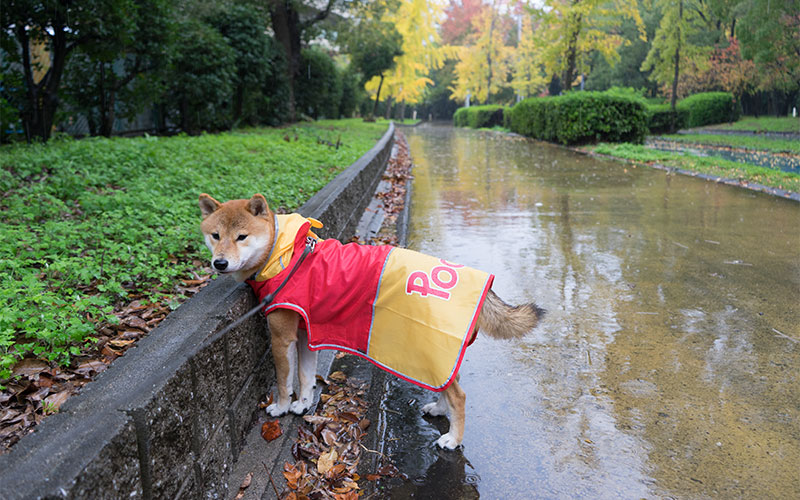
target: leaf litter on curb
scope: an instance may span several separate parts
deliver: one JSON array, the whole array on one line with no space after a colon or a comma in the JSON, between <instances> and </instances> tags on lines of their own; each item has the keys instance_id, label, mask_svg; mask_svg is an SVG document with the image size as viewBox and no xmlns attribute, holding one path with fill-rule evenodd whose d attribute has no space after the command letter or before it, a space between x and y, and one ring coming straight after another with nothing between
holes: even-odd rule
<instances>
[{"instance_id":1,"label":"leaf litter on curb","mask_svg":"<svg viewBox=\"0 0 800 500\"><path fill-rule=\"evenodd\" d=\"M320 397L320 404L315 414L303 416L304 422L298 426L298 437L292 447L292 452L295 462L284 462L283 474L287 482L287 489L280 497L285 500L311 498L346 500L358 499L361 488L358 483L362 479L357 472L363 453L368 449L361 443L371 423L365 416L369 405L362 397L366 394L367 384L354 379L348 379L343 372L332 372L325 391ZM386 477L402 476L393 464L385 463L374 473L368 475L366 479L371 481Z\"/></svg>"},{"instance_id":2,"label":"leaf litter on curb","mask_svg":"<svg viewBox=\"0 0 800 500\"><path fill-rule=\"evenodd\" d=\"M363 244L381 245L386 244L397 245L396 222L398 217L404 208L408 181L413 178L411 172L413 163L412 163L407 142L402 132L396 130L395 150L384 172L382 179L389 182L388 190L377 192L375 196L381 199L381 203L385 216L381 228L378 233L367 241L354 237L352 241L356 241Z\"/></svg>"}]
</instances>

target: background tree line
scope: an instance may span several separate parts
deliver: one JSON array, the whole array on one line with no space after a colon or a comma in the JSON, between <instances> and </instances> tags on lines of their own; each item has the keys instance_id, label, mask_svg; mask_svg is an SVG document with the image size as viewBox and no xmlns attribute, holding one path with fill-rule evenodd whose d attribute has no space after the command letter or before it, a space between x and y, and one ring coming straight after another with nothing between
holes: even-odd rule
<instances>
[{"instance_id":1,"label":"background tree line","mask_svg":"<svg viewBox=\"0 0 800 500\"><path fill-rule=\"evenodd\" d=\"M16 135L47 140L55 126L82 119L91 135L111 135L122 118L130 123L145 114L154 132L221 130L243 125L274 124L298 119L380 114L406 116L414 109L423 117L449 118L464 102L510 104L528 96L557 94L575 89L602 90L612 87L630 87L645 96L671 100L701 91L722 90L733 93L748 114L784 114L797 104L800 93L800 0L379 0L254 0L213 2L209 0L4 0L2 8L0 106L3 139Z\"/></svg>"},{"instance_id":2,"label":"background tree line","mask_svg":"<svg viewBox=\"0 0 800 500\"><path fill-rule=\"evenodd\" d=\"M0 104L3 139L21 136L28 140L47 140L55 127L83 118L91 135L111 135L120 118L130 122L146 114L150 131L165 133L179 130L193 134L205 130L216 131L243 125L276 124L308 116L312 118L351 116L363 95L359 70L331 57L333 51L309 46L308 41L332 30L317 25L330 17L337 0L316 7L289 0L238 2L213 2L201 0L92 0L77 2L70 0L4 0L2 10Z\"/></svg>"},{"instance_id":3,"label":"background tree line","mask_svg":"<svg viewBox=\"0 0 800 500\"><path fill-rule=\"evenodd\" d=\"M469 94L473 102L505 104L528 96L556 94L573 89L604 90L614 86L631 87L650 97L661 97L672 101L697 92L712 91L730 91L745 107L745 112L751 114L767 113L784 114L797 104L800 88L800 0L746 0L544 0L527 2L510 0L449 0L442 29L442 42L459 46L459 55L450 86L452 97L463 102Z\"/></svg>"}]
</instances>

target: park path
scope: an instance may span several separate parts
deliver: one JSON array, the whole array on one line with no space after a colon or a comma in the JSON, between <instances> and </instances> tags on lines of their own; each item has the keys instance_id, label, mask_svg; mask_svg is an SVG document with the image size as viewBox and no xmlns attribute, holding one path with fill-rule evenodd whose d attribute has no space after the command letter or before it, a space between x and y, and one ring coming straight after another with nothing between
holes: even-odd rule
<instances>
[{"instance_id":1,"label":"park path","mask_svg":"<svg viewBox=\"0 0 800 500\"><path fill-rule=\"evenodd\" d=\"M467 426L462 450L442 452L431 445L447 423L421 416L419 409L435 395L390 377L381 405L385 431L381 448L409 478L386 483L388 497L437 498L790 498L800 490L800 374L800 203L706 181L577 154L562 148L496 133L424 125L406 132L415 165L408 247L496 274L494 290L510 303L534 301L549 311L543 323L523 340L500 342L481 337L467 351L460 378L467 393Z\"/></svg>"}]
</instances>

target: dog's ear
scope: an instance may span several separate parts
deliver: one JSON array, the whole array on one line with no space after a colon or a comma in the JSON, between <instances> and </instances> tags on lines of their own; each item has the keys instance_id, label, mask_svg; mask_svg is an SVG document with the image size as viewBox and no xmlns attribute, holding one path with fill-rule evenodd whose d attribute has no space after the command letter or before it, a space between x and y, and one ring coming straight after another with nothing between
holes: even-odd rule
<instances>
[{"instance_id":1,"label":"dog's ear","mask_svg":"<svg viewBox=\"0 0 800 500\"><path fill-rule=\"evenodd\" d=\"M248 205L248 209L253 216L267 216L270 211L268 204L264 196L260 194L255 194L249 201Z\"/></svg>"},{"instance_id":2,"label":"dog's ear","mask_svg":"<svg viewBox=\"0 0 800 500\"><path fill-rule=\"evenodd\" d=\"M209 216L218 209L221 205L219 202L210 196L202 192L199 197L199 205L203 219L207 218Z\"/></svg>"}]
</instances>

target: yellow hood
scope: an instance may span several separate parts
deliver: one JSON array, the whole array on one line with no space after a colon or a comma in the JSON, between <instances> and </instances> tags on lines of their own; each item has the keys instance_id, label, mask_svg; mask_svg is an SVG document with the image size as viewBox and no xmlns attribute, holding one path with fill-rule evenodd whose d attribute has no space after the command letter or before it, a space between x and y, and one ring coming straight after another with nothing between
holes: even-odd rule
<instances>
[{"instance_id":1,"label":"yellow hood","mask_svg":"<svg viewBox=\"0 0 800 500\"><path fill-rule=\"evenodd\" d=\"M275 215L275 232L276 234L270 254L267 262L260 272L255 276L255 281L264 281L270 279L278 274L285 269L292 259L295 241L297 233L306 222L309 222L313 228L322 228L323 224L316 219L303 217L302 215L295 213L283 215ZM320 238L309 229L307 235L316 239Z\"/></svg>"}]
</instances>

